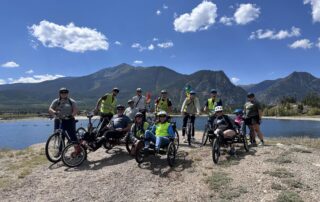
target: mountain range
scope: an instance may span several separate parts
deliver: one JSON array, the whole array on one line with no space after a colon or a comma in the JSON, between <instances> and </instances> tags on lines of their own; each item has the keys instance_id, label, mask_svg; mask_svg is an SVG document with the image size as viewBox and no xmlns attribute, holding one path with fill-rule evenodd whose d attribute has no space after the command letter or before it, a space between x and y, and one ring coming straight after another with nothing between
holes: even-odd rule
<instances>
[{"instance_id":1,"label":"mountain range","mask_svg":"<svg viewBox=\"0 0 320 202\"><path fill-rule=\"evenodd\" d=\"M181 74L163 66L141 67L134 67L127 64L121 64L117 66L106 68L92 74L80 77L65 77L54 80L37 83L23 83L0 85L0 112L26 111L24 112L46 111L52 100L58 96L58 90L62 87L67 87L70 91L70 96L78 102L80 109L92 109L98 98L106 93L110 92L113 87L117 86L120 90L118 97L119 103L126 104L128 99L135 95L136 88L141 87L145 93L150 92L153 100L158 97L162 88L167 90L175 108L178 110L185 98L184 87L189 84L196 92L202 106L210 95L210 89L214 88L218 90L220 97L225 105L232 107L241 107L245 101L247 92L255 92L259 100L266 104L275 104L284 96L294 96L299 100L309 93L312 92L320 93L320 79L317 78L306 72L294 72L287 77L279 79L264 81L260 83L242 86L237 86L232 83L223 71L201 70L189 75Z\"/></svg>"}]
</instances>

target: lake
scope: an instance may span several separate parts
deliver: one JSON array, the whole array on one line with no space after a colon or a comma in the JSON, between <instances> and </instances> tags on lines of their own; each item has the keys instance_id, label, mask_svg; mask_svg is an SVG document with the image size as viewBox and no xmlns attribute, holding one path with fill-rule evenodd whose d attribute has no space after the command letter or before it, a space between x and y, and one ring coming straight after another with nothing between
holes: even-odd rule
<instances>
[{"instance_id":1,"label":"lake","mask_svg":"<svg viewBox=\"0 0 320 202\"><path fill-rule=\"evenodd\" d=\"M0 136L1 140L0 144L0 148L4 148L19 149L25 148L33 144L38 143L45 142L50 134L52 134L53 130L53 120L45 119L29 119L27 120L0 121ZM262 130L266 137L295 137L300 136L315 137L320 138L320 122L318 121L287 120L263 119L263 122L261 126ZM195 124L196 130L202 130L207 120L207 117L198 117ZM182 117L175 117L173 118L177 123L178 128L180 131L182 124ZM77 123L77 127L81 126L86 127L87 123L87 120L81 120Z\"/></svg>"}]
</instances>

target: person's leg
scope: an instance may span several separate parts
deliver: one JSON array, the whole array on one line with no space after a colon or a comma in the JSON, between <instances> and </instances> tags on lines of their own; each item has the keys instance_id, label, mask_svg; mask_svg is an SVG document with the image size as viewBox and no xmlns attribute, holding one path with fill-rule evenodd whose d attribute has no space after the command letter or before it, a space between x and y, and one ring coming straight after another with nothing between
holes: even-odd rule
<instances>
[{"instance_id":1,"label":"person's leg","mask_svg":"<svg viewBox=\"0 0 320 202\"><path fill-rule=\"evenodd\" d=\"M195 115L192 115L191 118L191 122L193 126L192 129L192 138L194 138L195 134L195 119L196 119Z\"/></svg>"},{"instance_id":2,"label":"person's leg","mask_svg":"<svg viewBox=\"0 0 320 202\"><path fill-rule=\"evenodd\" d=\"M155 142L156 142L156 137L151 131L147 130L145 133L145 148L149 148L150 144L150 141Z\"/></svg>"},{"instance_id":3,"label":"person's leg","mask_svg":"<svg viewBox=\"0 0 320 202\"><path fill-rule=\"evenodd\" d=\"M68 134L71 141L72 142L77 142L76 131L76 124L74 119L70 119L68 120L64 120L63 123L63 127L65 131L67 131Z\"/></svg>"},{"instance_id":4,"label":"person's leg","mask_svg":"<svg viewBox=\"0 0 320 202\"><path fill-rule=\"evenodd\" d=\"M155 144L156 148L156 152L157 151L161 148L169 144L169 138L167 137L156 137L156 146Z\"/></svg>"},{"instance_id":5,"label":"person's leg","mask_svg":"<svg viewBox=\"0 0 320 202\"><path fill-rule=\"evenodd\" d=\"M185 137L186 129L187 122L189 115L187 114L185 114L183 118L182 134L183 138Z\"/></svg>"},{"instance_id":6,"label":"person's leg","mask_svg":"<svg viewBox=\"0 0 320 202\"><path fill-rule=\"evenodd\" d=\"M260 129L260 125L258 124L254 124L256 125L253 125L254 130L258 135L259 138L261 142L264 142L264 136Z\"/></svg>"},{"instance_id":7,"label":"person's leg","mask_svg":"<svg viewBox=\"0 0 320 202\"><path fill-rule=\"evenodd\" d=\"M236 134L237 133L233 130L227 129L229 130L226 130L223 132L224 138L232 139ZM234 144L229 145L231 146L230 150L229 154L230 152L230 155L235 155L235 149Z\"/></svg>"}]
</instances>

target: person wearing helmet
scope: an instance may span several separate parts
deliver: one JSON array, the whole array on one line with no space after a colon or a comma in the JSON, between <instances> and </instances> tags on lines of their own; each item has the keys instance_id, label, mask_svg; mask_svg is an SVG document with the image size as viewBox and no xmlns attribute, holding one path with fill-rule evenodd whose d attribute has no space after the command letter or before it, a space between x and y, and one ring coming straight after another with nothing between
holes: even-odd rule
<instances>
[{"instance_id":1,"label":"person wearing helmet","mask_svg":"<svg viewBox=\"0 0 320 202\"><path fill-rule=\"evenodd\" d=\"M114 115L110 121L108 125L101 129L104 131L102 137L98 139L95 145L91 145L94 149L95 150L101 146L103 142L108 141L108 139L112 138L117 139L123 138L128 131L130 130L131 126L131 122L130 118L125 115L124 116L125 107L122 105L117 105L116 110L117 110L117 114Z\"/></svg>"},{"instance_id":2,"label":"person wearing helmet","mask_svg":"<svg viewBox=\"0 0 320 202\"><path fill-rule=\"evenodd\" d=\"M221 135L226 139L232 139L236 134L235 128L229 116L225 115L223 112L223 107L221 106L216 106L215 109L215 115L214 124L215 128L214 129L214 133L217 135ZM231 146L230 153L230 155L234 155L235 153L235 148L233 143Z\"/></svg>"},{"instance_id":3,"label":"person wearing helmet","mask_svg":"<svg viewBox=\"0 0 320 202\"><path fill-rule=\"evenodd\" d=\"M150 145L150 141L154 142L155 143L155 147L156 153L158 153L160 148L168 144L169 144L169 137L174 137L175 134L172 126L170 122L168 122L167 117L168 116L166 112L165 111L161 111L157 114L159 119L159 120L156 124L152 126L151 130L146 130L145 135L145 150L149 150L148 149Z\"/></svg>"},{"instance_id":4,"label":"person wearing helmet","mask_svg":"<svg viewBox=\"0 0 320 202\"><path fill-rule=\"evenodd\" d=\"M49 112L51 115L55 115L56 117L54 120L54 128L55 130L59 128L59 118L63 119L62 120L62 129L67 131L70 137L71 141L77 142L76 131L76 127L75 118L74 118L77 114L78 111L76 101L71 98L69 98L69 90L66 88L61 88L59 91L59 98L54 99L49 108Z\"/></svg>"},{"instance_id":5,"label":"person wearing helmet","mask_svg":"<svg viewBox=\"0 0 320 202\"><path fill-rule=\"evenodd\" d=\"M185 98L184 102L183 102L181 110L181 114L183 115L183 125L182 132L183 140L186 144L187 140L185 137L186 129L187 122L189 117L191 118L191 123L192 123L194 127L195 120L196 119L195 115L199 115L200 113L200 105L199 100L196 96L196 95L195 91L190 91L190 96ZM194 128L193 126L192 134L192 138L191 136L192 141L195 141L194 134Z\"/></svg>"},{"instance_id":6,"label":"person wearing helmet","mask_svg":"<svg viewBox=\"0 0 320 202\"><path fill-rule=\"evenodd\" d=\"M145 116L140 112L138 112L135 116L133 125L131 126L130 133L130 138L133 143L134 143L131 151L131 155L134 155L135 153L135 143L137 143L137 140L141 139L144 135L146 130L148 130L149 126L149 123L143 120L143 116Z\"/></svg>"},{"instance_id":7,"label":"person wearing helmet","mask_svg":"<svg viewBox=\"0 0 320 202\"><path fill-rule=\"evenodd\" d=\"M115 87L116 88L113 88L111 93L107 93L98 100L96 105L95 108L95 113L99 113L100 117L100 121L102 121L101 128L102 126L102 128L108 124L113 115L114 115L117 103L116 95L117 96L119 92L119 89Z\"/></svg>"},{"instance_id":8,"label":"person wearing helmet","mask_svg":"<svg viewBox=\"0 0 320 202\"><path fill-rule=\"evenodd\" d=\"M256 144L256 133L257 133L260 140L259 146L263 146L264 144L264 136L260 129L260 127L262 116L262 109L260 104L255 98L255 97L254 93L248 93L247 96L247 101L244 106L244 110L245 124L249 126L250 131L250 135L251 143L254 147Z\"/></svg>"},{"instance_id":9,"label":"person wearing helmet","mask_svg":"<svg viewBox=\"0 0 320 202\"><path fill-rule=\"evenodd\" d=\"M155 107L156 113L161 112L159 111L164 111L168 113L171 113L172 111L172 104L171 100L167 97L167 92L164 88L164 90L161 90L161 96L156 99L155 103Z\"/></svg>"},{"instance_id":10,"label":"person wearing helmet","mask_svg":"<svg viewBox=\"0 0 320 202\"><path fill-rule=\"evenodd\" d=\"M146 102L146 98L143 94L142 96L142 90L141 88L137 88L136 91L136 96L132 97L132 99L134 103L134 107L138 109L138 111L142 113L144 115L144 119L145 121L146 111L147 111L146 108L147 103Z\"/></svg>"},{"instance_id":11,"label":"person wearing helmet","mask_svg":"<svg viewBox=\"0 0 320 202\"><path fill-rule=\"evenodd\" d=\"M217 98L217 90L215 89L211 89L210 91L211 97L208 99L207 100L205 104L204 111L208 113L208 122L212 125L214 118L215 120L214 114L215 116L215 107L217 106L221 106L223 105L221 99Z\"/></svg>"},{"instance_id":12,"label":"person wearing helmet","mask_svg":"<svg viewBox=\"0 0 320 202\"><path fill-rule=\"evenodd\" d=\"M125 109L124 114L125 115L127 116L133 121L136 114L139 112L137 108L135 107L134 106L134 101L132 100L128 100L128 107Z\"/></svg>"}]
</instances>

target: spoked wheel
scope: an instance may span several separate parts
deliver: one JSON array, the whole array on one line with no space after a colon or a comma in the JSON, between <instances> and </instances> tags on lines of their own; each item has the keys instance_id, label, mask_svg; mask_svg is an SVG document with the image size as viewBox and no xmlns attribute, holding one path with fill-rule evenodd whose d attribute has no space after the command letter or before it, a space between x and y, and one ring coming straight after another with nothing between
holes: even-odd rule
<instances>
[{"instance_id":1,"label":"spoked wheel","mask_svg":"<svg viewBox=\"0 0 320 202\"><path fill-rule=\"evenodd\" d=\"M144 145L143 141L139 140L139 142L137 144L136 148L136 152L135 156L136 162L140 164L141 163L144 161L145 154L144 153Z\"/></svg>"},{"instance_id":2,"label":"spoked wheel","mask_svg":"<svg viewBox=\"0 0 320 202\"><path fill-rule=\"evenodd\" d=\"M133 143L130 137L130 133L127 133L126 137L125 135L125 140L126 150L127 150L129 154L131 154L132 146L133 148Z\"/></svg>"},{"instance_id":3,"label":"spoked wheel","mask_svg":"<svg viewBox=\"0 0 320 202\"><path fill-rule=\"evenodd\" d=\"M218 137L216 138L214 138L212 146L212 155L213 161L216 165L218 163L220 155L220 140L219 142L220 138Z\"/></svg>"},{"instance_id":4,"label":"spoked wheel","mask_svg":"<svg viewBox=\"0 0 320 202\"><path fill-rule=\"evenodd\" d=\"M56 163L61 160L61 155L63 150L65 146L65 143L61 137L59 133L53 133L48 139L45 146L45 152L47 159L51 162Z\"/></svg>"},{"instance_id":5,"label":"spoked wheel","mask_svg":"<svg viewBox=\"0 0 320 202\"><path fill-rule=\"evenodd\" d=\"M69 167L75 167L80 165L86 160L87 156L87 152L85 148L81 145L78 143L71 143L63 150L62 155L62 160L65 165Z\"/></svg>"},{"instance_id":6,"label":"spoked wheel","mask_svg":"<svg viewBox=\"0 0 320 202\"><path fill-rule=\"evenodd\" d=\"M205 129L203 133L201 145L204 146L205 146L208 140L208 134L209 128L207 124L206 123Z\"/></svg>"},{"instance_id":7,"label":"spoked wheel","mask_svg":"<svg viewBox=\"0 0 320 202\"><path fill-rule=\"evenodd\" d=\"M85 128L81 127L77 129L76 134L78 140L83 139L83 137L84 137L86 132L87 132Z\"/></svg>"},{"instance_id":8,"label":"spoked wheel","mask_svg":"<svg viewBox=\"0 0 320 202\"><path fill-rule=\"evenodd\" d=\"M178 150L179 146L179 140L180 142L179 135L179 134L177 130L175 130L175 134L176 134L175 138L174 142L175 141L176 150Z\"/></svg>"},{"instance_id":9,"label":"spoked wheel","mask_svg":"<svg viewBox=\"0 0 320 202\"><path fill-rule=\"evenodd\" d=\"M177 153L176 146L175 147L174 142L170 142L168 146L167 154L167 158L169 166L172 167L174 166L176 157L176 151Z\"/></svg>"},{"instance_id":10,"label":"spoked wheel","mask_svg":"<svg viewBox=\"0 0 320 202\"><path fill-rule=\"evenodd\" d=\"M249 152L248 139L246 134L242 135L242 136L244 148L246 152Z\"/></svg>"}]
</instances>

